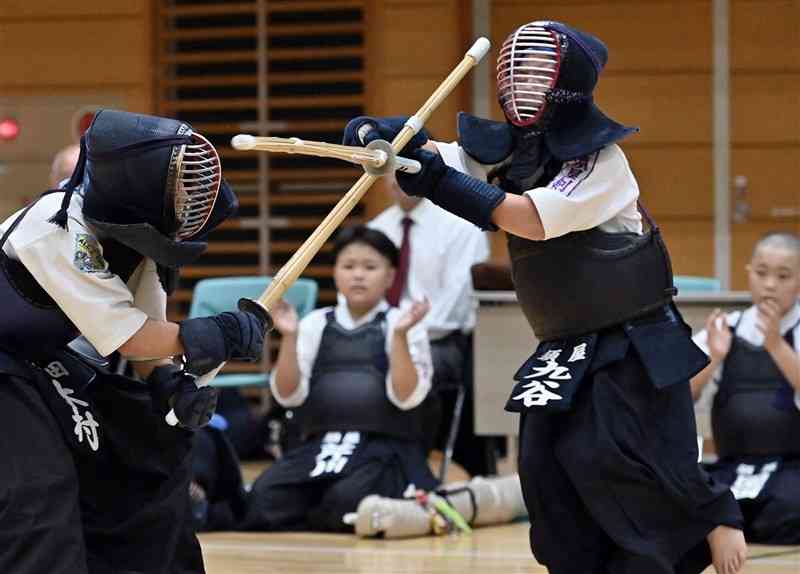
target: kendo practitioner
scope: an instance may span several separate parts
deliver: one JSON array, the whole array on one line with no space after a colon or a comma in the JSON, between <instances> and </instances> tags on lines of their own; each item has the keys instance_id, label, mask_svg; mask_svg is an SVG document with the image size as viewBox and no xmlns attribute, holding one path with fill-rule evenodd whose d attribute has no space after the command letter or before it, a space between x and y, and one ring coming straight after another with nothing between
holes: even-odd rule
<instances>
[{"instance_id":1,"label":"kendo practitioner","mask_svg":"<svg viewBox=\"0 0 800 574\"><path fill-rule=\"evenodd\" d=\"M712 560L719 573L739 573L746 556L740 511L726 486L713 482L700 468L689 379L708 364L673 302L674 289L668 253L654 222L644 213L649 229L644 230L638 205L639 187L617 142L636 130L607 118L593 102L592 92L609 54L601 40L559 22L539 21L525 24L510 35L499 50L497 66L498 98L507 122L495 122L459 114L459 144L426 143L409 155L424 165L416 175L395 174L407 194L422 196L484 229L507 231L515 290L524 314L541 344L519 370L506 410L520 413L519 474L531 522L530 541L534 556L554 574L700 573ZM403 125L374 117L349 128L366 143L376 138L391 140Z\"/></svg>"},{"instance_id":2,"label":"kendo practitioner","mask_svg":"<svg viewBox=\"0 0 800 574\"><path fill-rule=\"evenodd\" d=\"M353 532L353 526L344 522L345 516L356 511L361 500L371 494L399 499L410 485L429 491L437 484L427 464L424 447L421 403L430 390L432 374L430 345L421 321L429 307L428 301L416 302L402 311L389 305L384 296L393 282L399 250L384 233L364 226L343 229L334 244L334 280L339 294L336 306L314 310L298 322L295 310L286 302L271 309L276 328L282 335L281 346L271 382L272 394L281 405L292 410L303 440L269 468L252 485L243 527L248 530Z\"/></svg>"},{"instance_id":3,"label":"kendo practitioner","mask_svg":"<svg viewBox=\"0 0 800 574\"><path fill-rule=\"evenodd\" d=\"M64 188L51 190L0 225L0 428L3 463L0 467L0 571L18 574L203 573L202 554L189 520L189 492L191 431L207 423L213 413L217 392L196 382L227 359L257 359L263 347L264 318L240 311L175 323L166 321L166 296L174 289L180 267L196 259L206 248L206 235L235 211L237 199L222 177L220 160L213 146L185 122L112 110L100 110L82 139L79 163ZM104 358L116 351L132 362L143 382L104 371ZM164 416L173 408L179 425L169 427Z\"/></svg>"},{"instance_id":4,"label":"kendo practitioner","mask_svg":"<svg viewBox=\"0 0 800 574\"><path fill-rule=\"evenodd\" d=\"M725 314L718 309L709 316L705 329L695 336L695 341L710 357L711 363L692 379L692 390L700 410L710 411L713 438L719 460L706 468L714 478L730 487L743 512L745 537L748 542L764 544L800 544L800 388L800 238L790 233L771 233L758 241L747 269L753 305L744 311Z\"/></svg>"}]
</instances>

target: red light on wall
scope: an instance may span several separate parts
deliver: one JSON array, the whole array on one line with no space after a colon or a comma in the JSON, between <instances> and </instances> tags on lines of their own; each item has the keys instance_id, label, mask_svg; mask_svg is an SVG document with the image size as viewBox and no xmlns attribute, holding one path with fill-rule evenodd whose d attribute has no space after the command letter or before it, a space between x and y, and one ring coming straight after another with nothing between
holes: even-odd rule
<instances>
[{"instance_id":1,"label":"red light on wall","mask_svg":"<svg viewBox=\"0 0 800 574\"><path fill-rule=\"evenodd\" d=\"M80 135L82 135L89 127L94 118L95 112L94 111L85 113L79 118L77 127Z\"/></svg>"},{"instance_id":2,"label":"red light on wall","mask_svg":"<svg viewBox=\"0 0 800 574\"><path fill-rule=\"evenodd\" d=\"M9 142L15 140L18 136L20 132L20 128L19 124L15 119L6 117L0 120L0 141L4 141Z\"/></svg>"},{"instance_id":3,"label":"red light on wall","mask_svg":"<svg viewBox=\"0 0 800 574\"><path fill-rule=\"evenodd\" d=\"M101 108L94 105L84 106L79 109L73 114L71 123L72 127L72 133L75 140L77 142L91 124L97 111Z\"/></svg>"}]
</instances>

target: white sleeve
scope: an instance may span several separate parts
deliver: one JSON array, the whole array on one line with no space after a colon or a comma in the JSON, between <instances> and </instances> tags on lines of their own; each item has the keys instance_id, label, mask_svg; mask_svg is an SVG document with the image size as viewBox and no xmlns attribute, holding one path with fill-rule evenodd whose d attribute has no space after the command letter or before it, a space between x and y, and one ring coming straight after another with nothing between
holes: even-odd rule
<instances>
[{"instance_id":1,"label":"white sleeve","mask_svg":"<svg viewBox=\"0 0 800 574\"><path fill-rule=\"evenodd\" d=\"M121 278L108 270L108 264L103 258L101 245L93 235L75 221L70 219L68 232L56 227L23 244L15 243L14 249L18 258L77 328L103 356L108 356L133 336L144 324L149 315L135 306L133 294Z\"/></svg>"},{"instance_id":2,"label":"white sleeve","mask_svg":"<svg viewBox=\"0 0 800 574\"><path fill-rule=\"evenodd\" d=\"M485 181L490 170L494 166L480 164L470 157L457 142L446 143L434 141L436 148L445 164L461 172Z\"/></svg>"},{"instance_id":3,"label":"white sleeve","mask_svg":"<svg viewBox=\"0 0 800 574\"><path fill-rule=\"evenodd\" d=\"M708 335L707 330L703 329L692 337L694 343L708 356L710 355L710 351L708 345Z\"/></svg>"},{"instance_id":4,"label":"white sleeve","mask_svg":"<svg viewBox=\"0 0 800 574\"><path fill-rule=\"evenodd\" d=\"M637 201L639 193L638 186L621 149L614 144L588 156L564 163L560 172L547 186L529 190L524 193L535 205L540 216L545 233L545 240L561 236L571 232L590 229L607 222Z\"/></svg>"},{"instance_id":5,"label":"white sleeve","mask_svg":"<svg viewBox=\"0 0 800 574\"><path fill-rule=\"evenodd\" d=\"M322 336L326 323L326 313L332 308L328 307L313 311L301 320L298 326L297 343L296 348L300 380L296 389L291 395L284 397L279 394L276 381L277 368L273 369L270 378L270 388L273 396L280 405L286 408L298 407L304 403L309 393L311 373L318 353Z\"/></svg>"},{"instance_id":6,"label":"white sleeve","mask_svg":"<svg viewBox=\"0 0 800 574\"><path fill-rule=\"evenodd\" d=\"M161 321L166 321L166 310L167 296L158 277L156 263L148 258L142 262L128 282L128 286L134 286L134 306L141 310L151 319Z\"/></svg>"},{"instance_id":7,"label":"white sleeve","mask_svg":"<svg viewBox=\"0 0 800 574\"><path fill-rule=\"evenodd\" d=\"M407 332L407 340L411 358L417 373L417 385L409 397L402 401L395 395L391 381L391 370L387 373L386 388L388 399L401 410L409 410L421 404L431 389L433 370L433 366L429 341L423 324L421 321ZM402 312L394 309L387 318L387 329L391 335L386 337L387 356L391 356L391 338L394 333L394 325Z\"/></svg>"}]
</instances>

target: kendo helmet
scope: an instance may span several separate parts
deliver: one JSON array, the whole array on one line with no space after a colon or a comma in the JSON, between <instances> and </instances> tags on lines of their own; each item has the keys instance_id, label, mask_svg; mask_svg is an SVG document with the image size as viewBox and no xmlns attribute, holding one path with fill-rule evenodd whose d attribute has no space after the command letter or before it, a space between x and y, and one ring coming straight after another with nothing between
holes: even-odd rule
<instances>
[{"instance_id":1,"label":"kendo helmet","mask_svg":"<svg viewBox=\"0 0 800 574\"><path fill-rule=\"evenodd\" d=\"M608 52L604 43L597 38L559 22L549 21L534 21L519 27L506 38L499 51L497 62L497 97L507 121L519 129L543 133L552 152L562 161L586 155L639 129L621 125L604 115L593 101L593 91L608 58Z\"/></svg>"},{"instance_id":2,"label":"kendo helmet","mask_svg":"<svg viewBox=\"0 0 800 574\"><path fill-rule=\"evenodd\" d=\"M61 211L69 204L69 195L75 186L83 184L83 214L86 221L101 233L152 259L160 266L175 269L196 259L206 248L205 235L234 213L238 205L236 196L222 177L221 163L216 149L204 136L193 131L189 124L173 119L105 109L97 112L81 143L82 156L68 185ZM60 212L51 221L66 226L66 217Z\"/></svg>"}]
</instances>

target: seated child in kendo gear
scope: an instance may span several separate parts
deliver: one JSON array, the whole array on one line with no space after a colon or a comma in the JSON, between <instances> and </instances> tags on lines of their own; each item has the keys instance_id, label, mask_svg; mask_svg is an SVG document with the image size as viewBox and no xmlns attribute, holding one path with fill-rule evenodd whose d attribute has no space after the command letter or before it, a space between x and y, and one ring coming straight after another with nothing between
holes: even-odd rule
<instances>
[{"instance_id":1,"label":"seated child in kendo gear","mask_svg":"<svg viewBox=\"0 0 800 574\"><path fill-rule=\"evenodd\" d=\"M789 233L772 233L757 241L747 269L753 305L742 312L723 313L717 309L708 317L706 328L693 339L711 357L711 363L692 380L692 390L700 412L710 410L712 434L718 461L705 467L715 479L731 487L744 516L744 533L748 542L764 544L800 544L800 300L800 237Z\"/></svg>"},{"instance_id":2,"label":"seated child in kendo gear","mask_svg":"<svg viewBox=\"0 0 800 574\"><path fill-rule=\"evenodd\" d=\"M361 499L371 494L400 498L410 483L427 490L437 484L427 464L422 433L421 403L429 392L432 374L430 346L421 321L429 307L427 301L415 302L406 309L391 308L384 297L393 280L399 254L393 243L380 231L359 226L342 230L333 248L337 305L315 310L299 322L294 308L284 301L271 310L276 329L283 335L271 383L272 394L281 405L292 409L303 440L263 473L252 486L243 527L248 530L305 530L351 532L353 527L343 522L344 515L355 511Z\"/></svg>"}]
</instances>

